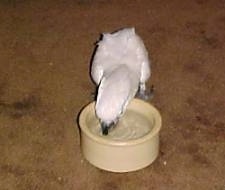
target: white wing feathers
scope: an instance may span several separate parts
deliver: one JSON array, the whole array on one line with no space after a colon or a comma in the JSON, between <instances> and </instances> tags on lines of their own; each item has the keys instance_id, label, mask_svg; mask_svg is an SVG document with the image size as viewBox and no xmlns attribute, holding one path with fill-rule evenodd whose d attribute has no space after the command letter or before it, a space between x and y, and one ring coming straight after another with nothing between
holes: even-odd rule
<instances>
[{"instance_id":1,"label":"white wing feathers","mask_svg":"<svg viewBox=\"0 0 225 190\"><path fill-rule=\"evenodd\" d=\"M116 120L123 113L126 106L130 99L132 99L135 95L138 89L138 79L135 74L131 71L129 69L126 65L122 65L107 75L102 78L98 91L97 101L96 106L96 113L99 118L106 123L109 123Z\"/></svg>"},{"instance_id":2,"label":"white wing feathers","mask_svg":"<svg viewBox=\"0 0 225 190\"><path fill-rule=\"evenodd\" d=\"M95 82L99 87L97 98L96 109L96 113L98 117L102 120L106 120L111 121L116 119L124 110L129 102L135 95L138 89L139 83L145 83L150 76L150 64L147 51L145 47L143 42L139 36L135 34L134 28L126 28L128 29L123 29L111 34L103 34L103 38L99 43L96 51L94 57L91 68L91 73L92 77Z\"/></svg>"}]
</instances>

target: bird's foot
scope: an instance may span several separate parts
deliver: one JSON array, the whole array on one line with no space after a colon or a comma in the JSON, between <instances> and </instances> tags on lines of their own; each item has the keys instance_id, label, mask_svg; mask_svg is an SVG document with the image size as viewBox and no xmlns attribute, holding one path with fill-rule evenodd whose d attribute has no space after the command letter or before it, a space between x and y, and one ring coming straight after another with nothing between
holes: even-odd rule
<instances>
[{"instance_id":1,"label":"bird's foot","mask_svg":"<svg viewBox=\"0 0 225 190\"><path fill-rule=\"evenodd\" d=\"M139 89L135 97L146 101L149 100L151 100L153 98L154 94L154 86L152 85L150 89L144 90Z\"/></svg>"}]
</instances>

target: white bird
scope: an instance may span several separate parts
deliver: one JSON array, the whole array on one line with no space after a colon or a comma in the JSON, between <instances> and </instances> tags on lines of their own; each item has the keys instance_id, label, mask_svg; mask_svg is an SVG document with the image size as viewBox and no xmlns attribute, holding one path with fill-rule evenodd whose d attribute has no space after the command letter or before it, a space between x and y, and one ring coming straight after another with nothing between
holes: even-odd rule
<instances>
[{"instance_id":1,"label":"white bird","mask_svg":"<svg viewBox=\"0 0 225 190\"><path fill-rule=\"evenodd\" d=\"M120 30L113 33L107 33L103 34L102 39L98 42L91 67L91 75L94 81L98 86L97 99L95 107L96 114L100 121L103 135L108 135L108 130L111 126L115 125L121 116L123 115L130 100L134 98L137 92L138 92L140 96L144 97L145 95L146 88L145 84L150 76L150 63L147 51L143 42L140 37L136 34L134 28L127 28Z\"/></svg>"}]
</instances>

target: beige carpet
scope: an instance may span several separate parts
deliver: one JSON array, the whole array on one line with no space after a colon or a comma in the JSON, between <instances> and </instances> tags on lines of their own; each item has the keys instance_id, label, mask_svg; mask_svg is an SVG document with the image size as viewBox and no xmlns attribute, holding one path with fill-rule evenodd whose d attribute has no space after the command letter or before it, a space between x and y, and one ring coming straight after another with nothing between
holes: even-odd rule
<instances>
[{"instance_id":1,"label":"beige carpet","mask_svg":"<svg viewBox=\"0 0 225 190\"><path fill-rule=\"evenodd\" d=\"M225 74L225 0L192 0L188 1L136 0L107 1L101 0L60 1L2 0L0 4L0 190L203 190L225 190L225 184ZM102 171L94 167L84 160L80 150L80 139L76 118L81 108L92 100L92 93L96 89L89 76L90 59L94 48L94 44L98 39L101 32L109 32L127 26L135 26L137 32L143 39L150 54L152 62L152 77L147 86L155 85L155 95L152 102L161 112L163 120L163 126L161 134L161 148L159 158L150 166L137 172L118 174Z\"/></svg>"}]
</instances>

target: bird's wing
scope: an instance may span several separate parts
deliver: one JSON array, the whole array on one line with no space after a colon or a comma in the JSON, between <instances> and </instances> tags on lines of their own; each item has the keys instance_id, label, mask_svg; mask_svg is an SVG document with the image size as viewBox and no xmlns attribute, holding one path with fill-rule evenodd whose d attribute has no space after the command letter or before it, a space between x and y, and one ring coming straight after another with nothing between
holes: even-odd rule
<instances>
[{"instance_id":1,"label":"bird's wing","mask_svg":"<svg viewBox=\"0 0 225 190\"><path fill-rule=\"evenodd\" d=\"M136 48L137 46L136 54L138 59L141 64L141 69L140 67L141 71L140 82L142 83L146 82L148 78L149 78L151 73L150 66L150 62L147 50L144 44L144 43L141 38L137 35L135 36L135 40L134 44Z\"/></svg>"},{"instance_id":2,"label":"bird's wing","mask_svg":"<svg viewBox=\"0 0 225 190\"><path fill-rule=\"evenodd\" d=\"M92 78L97 85L99 84L102 78L103 74L103 69L101 65L99 64L97 63L99 62L93 62L92 65L91 70L91 74Z\"/></svg>"},{"instance_id":3,"label":"bird's wing","mask_svg":"<svg viewBox=\"0 0 225 190\"><path fill-rule=\"evenodd\" d=\"M140 81L141 83L145 83L147 81L151 74L150 65L150 64L149 60L146 60L142 62L141 70L141 74Z\"/></svg>"},{"instance_id":4,"label":"bird's wing","mask_svg":"<svg viewBox=\"0 0 225 190\"><path fill-rule=\"evenodd\" d=\"M103 72L103 62L101 54L102 56L103 54L103 50L101 46L98 46L96 49L92 63L91 68L91 74L92 78L97 85L99 84L102 78L103 74L104 70Z\"/></svg>"}]
</instances>

